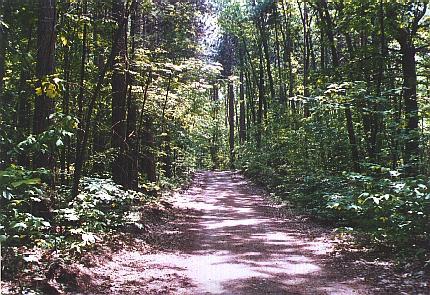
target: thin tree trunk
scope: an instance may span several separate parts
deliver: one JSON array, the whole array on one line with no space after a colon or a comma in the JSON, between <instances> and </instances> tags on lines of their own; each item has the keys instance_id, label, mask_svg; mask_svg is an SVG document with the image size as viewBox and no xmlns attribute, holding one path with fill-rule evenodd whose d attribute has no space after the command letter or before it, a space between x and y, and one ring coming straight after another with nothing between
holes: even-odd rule
<instances>
[{"instance_id":1,"label":"thin tree trunk","mask_svg":"<svg viewBox=\"0 0 430 295\"><path fill-rule=\"evenodd\" d=\"M138 161L139 157L138 153L137 124L137 107L136 98L132 92L132 88L135 81L133 75L129 73L127 74L129 89L128 93L127 110L127 156L128 186L133 189L138 190L138 175L139 177L138 168L139 166ZM141 19L140 4L138 0L136 7L132 12L131 19L131 25L130 36L132 41L131 58L132 62L135 60L135 51L139 44L137 40L141 33L140 29ZM132 71L136 72L136 67L132 64L131 67Z\"/></svg>"},{"instance_id":2,"label":"thin tree trunk","mask_svg":"<svg viewBox=\"0 0 430 295\"><path fill-rule=\"evenodd\" d=\"M3 25L0 22L0 101L1 105L4 105L4 101L3 97L4 87L5 65L5 59L7 43L7 28ZM0 0L0 9L4 12L0 14L2 17L0 21L6 23L5 14L7 13L5 13L8 9L8 3L3 3L5 2L4 0Z\"/></svg>"},{"instance_id":3,"label":"thin tree trunk","mask_svg":"<svg viewBox=\"0 0 430 295\"><path fill-rule=\"evenodd\" d=\"M82 42L81 47L82 45L81 60L80 69L79 92L77 101L78 107L77 117L79 121L78 130L76 138L76 153L80 152L80 145L82 142L83 133L82 135L83 125L82 127L83 121L83 112L84 92L85 88L84 84L85 78L85 69L87 54L87 31L88 29L87 22L85 19L83 29ZM85 18L87 13L87 0L85 0L83 4L82 16Z\"/></svg>"},{"instance_id":4,"label":"thin tree trunk","mask_svg":"<svg viewBox=\"0 0 430 295\"><path fill-rule=\"evenodd\" d=\"M269 48L268 33L266 30L266 25L262 16L261 15L259 25L260 33L260 37L263 48L264 55L266 64L266 68L268 79L269 88L271 96L271 100L273 101L275 99L276 95L275 91L273 78L271 66Z\"/></svg>"},{"instance_id":5,"label":"thin tree trunk","mask_svg":"<svg viewBox=\"0 0 430 295\"><path fill-rule=\"evenodd\" d=\"M288 97L294 97L294 79L292 61L292 49L293 51L292 44L290 24L286 19L291 19L291 12L287 16L285 1L281 0L282 2L283 17L285 26L285 31L281 28L281 33L283 38L284 48L284 61L288 66ZM294 110L294 102L292 102L292 107Z\"/></svg>"},{"instance_id":6,"label":"thin tree trunk","mask_svg":"<svg viewBox=\"0 0 430 295\"><path fill-rule=\"evenodd\" d=\"M21 134L21 139L24 139L31 131L31 101L30 97L32 94L32 90L27 81L32 78L27 68L23 68L20 75L19 89L22 90L20 94L18 105L17 120L17 127ZM24 152L25 153L19 153L18 158L18 164L25 167L30 167L30 158L28 154ZM28 33L27 47L25 51L28 53L30 51L32 43L33 29L30 25L26 26Z\"/></svg>"},{"instance_id":7,"label":"thin tree trunk","mask_svg":"<svg viewBox=\"0 0 430 295\"><path fill-rule=\"evenodd\" d=\"M152 72L150 71L147 78L144 89L143 99L140 112L139 119L139 123L137 131L139 140L138 148L143 150L138 154L141 154L140 164L140 168L146 176L148 181L152 182L156 182L157 179L155 163L156 164L154 152L154 135L153 120L151 116L145 114L145 106L148 99L148 93L149 87L152 82Z\"/></svg>"},{"instance_id":8,"label":"thin tree trunk","mask_svg":"<svg viewBox=\"0 0 430 295\"><path fill-rule=\"evenodd\" d=\"M332 19L328 9L327 0L319 0L316 7L319 14L320 19L325 30L326 36L328 40L329 45L331 49L332 64L334 68L338 68L339 64L338 52L337 52L334 35L333 29L334 27Z\"/></svg>"},{"instance_id":9,"label":"thin tree trunk","mask_svg":"<svg viewBox=\"0 0 430 295\"><path fill-rule=\"evenodd\" d=\"M113 40L112 49L110 55L108 59L105 63L99 75L98 80L96 86L94 90L88 106L85 118L84 130L84 134L80 150L75 160L75 167L73 180L72 193L72 197L76 197L79 191L79 183L82 176L82 172L85 161L85 155L86 153L89 135L89 132L92 120L92 114L99 95L102 88L105 76L108 69L111 64L112 66L117 51L118 41L120 38L121 33L126 25L128 18L129 11L135 6L135 0L131 4L126 16L122 20L116 32Z\"/></svg>"},{"instance_id":10,"label":"thin tree trunk","mask_svg":"<svg viewBox=\"0 0 430 295\"><path fill-rule=\"evenodd\" d=\"M384 8L383 1L381 0L379 4L378 18L379 20L380 37L379 41L380 49L380 55L378 59L378 71L376 79L376 95L381 96L382 92L382 88L384 76L385 60L388 53L386 48L385 35ZM371 149L369 155L370 159L376 160L379 151L378 138L378 134L383 124L383 118L380 114L381 108L380 103L375 102L374 108L375 112L372 117L372 122L370 140L370 145Z\"/></svg>"},{"instance_id":11,"label":"thin tree trunk","mask_svg":"<svg viewBox=\"0 0 430 295\"><path fill-rule=\"evenodd\" d=\"M417 94L417 76L415 54L415 50L414 46L405 40L406 41L401 43L402 61L403 83L403 96L405 107L405 114L407 127L406 131L408 136L405 146L405 154L404 158L408 174L412 175L417 173L417 163L419 152L419 134L418 130L419 124Z\"/></svg>"},{"instance_id":12,"label":"thin tree trunk","mask_svg":"<svg viewBox=\"0 0 430 295\"><path fill-rule=\"evenodd\" d=\"M259 46L259 52L260 50L259 59L259 72L258 93L258 100L257 121L257 147L260 148L261 146L261 140L263 128L263 112L264 112L263 108L265 104L264 101L265 101L264 84L264 75L263 62L261 46Z\"/></svg>"},{"instance_id":13,"label":"thin tree trunk","mask_svg":"<svg viewBox=\"0 0 430 295\"><path fill-rule=\"evenodd\" d=\"M246 74L245 72L246 88L246 93L248 104L248 105L247 109L251 112L252 124L255 125L256 123L256 119L255 100L255 92L253 80L250 77L250 75L248 71ZM251 120L247 120L250 121L251 121ZM249 127L248 130L250 129Z\"/></svg>"},{"instance_id":14,"label":"thin tree trunk","mask_svg":"<svg viewBox=\"0 0 430 295\"><path fill-rule=\"evenodd\" d=\"M325 46L325 39L324 32L323 28L320 28L320 67L323 72L325 69L325 63L326 65L325 58L326 53Z\"/></svg>"},{"instance_id":15,"label":"thin tree trunk","mask_svg":"<svg viewBox=\"0 0 430 295\"><path fill-rule=\"evenodd\" d=\"M243 70L241 70L240 75L240 88L239 93L240 91L240 95L239 114L240 112L239 119L239 138L241 143L244 143L246 140L246 115L245 98L245 94L244 75Z\"/></svg>"},{"instance_id":16,"label":"thin tree trunk","mask_svg":"<svg viewBox=\"0 0 430 295\"><path fill-rule=\"evenodd\" d=\"M64 74L65 86L62 104L62 111L65 115L69 115L70 93L70 74L71 70L69 53L70 55L70 47L66 46L64 49ZM62 147L60 159L61 175L61 183L66 185L66 176L69 172L70 156L69 157L70 149L70 141L68 137L65 140L64 146Z\"/></svg>"},{"instance_id":17,"label":"thin tree trunk","mask_svg":"<svg viewBox=\"0 0 430 295\"><path fill-rule=\"evenodd\" d=\"M170 74L168 79L168 83L165 97L162 109L161 120L161 129L163 136L163 143L162 148L164 148L165 156L163 157L164 167L166 177L170 178L173 176L172 165L171 149L170 142L170 136L166 131L166 123L165 114L170 91L171 88L172 74Z\"/></svg>"},{"instance_id":18,"label":"thin tree trunk","mask_svg":"<svg viewBox=\"0 0 430 295\"><path fill-rule=\"evenodd\" d=\"M279 87L279 101L282 109L285 105L286 96L285 89L285 85L283 77L283 71L281 63L282 58L281 57L280 43L279 36L278 21L276 21L275 28L275 32L276 52L276 57L278 73ZM276 15L279 13L275 11Z\"/></svg>"},{"instance_id":19,"label":"thin tree trunk","mask_svg":"<svg viewBox=\"0 0 430 295\"><path fill-rule=\"evenodd\" d=\"M347 123L347 128L349 140L351 148L352 163L353 167L353 171L358 173L360 172L359 159L359 155L355 132L353 124L352 115L351 110L349 105L345 105L345 115Z\"/></svg>"},{"instance_id":20,"label":"thin tree trunk","mask_svg":"<svg viewBox=\"0 0 430 295\"><path fill-rule=\"evenodd\" d=\"M307 25L308 17L308 11L306 2L304 2L303 15L302 14L303 32L303 62L304 66L303 73L303 83L304 91L303 93L306 98L309 94L308 83L309 59L309 50L308 52L309 47L308 36L308 29ZM305 118L306 116L307 118L308 114L307 112L308 110L305 106ZM307 104L304 105L307 106Z\"/></svg>"},{"instance_id":21,"label":"thin tree trunk","mask_svg":"<svg viewBox=\"0 0 430 295\"><path fill-rule=\"evenodd\" d=\"M234 91L233 82L229 81L228 86L228 104L229 106L228 111L229 133L229 146L230 164L230 168L234 169L235 156L234 147L234 136L235 138L234 131L235 125L234 118L235 120L234 95Z\"/></svg>"},{"instance_id":22,"label":"thin tree trunk","mask_svg":"<svg viewBox=\"0 0 430 295\"><path fill-rule=\"evenodd\" d=\"M140 134L142 146L142 155L140 163L139 161L140 166L148 181L155 183L157 179L154 151L155 146L154 141L153 119L148 115L144 115L143 120L143 125L141 129Z\"/></svg>"},{"instance_id":23,"label":"thin tree trunk","mask_svg":"<svg viewBox=\"0 0 430 295\"><path fill-rule=\"evenodd\" d=\"M213 104L212 111L212 120L213 120L215 124L212 135L211 140L210 152L212 164L212 169L215 169L214 170L219 168L219 159L218 155L219 151L219 147L218 143L219 137L219 126L217 118L218 118L218 109L219 91L218 86L215 82L212 89L212 100Z\"/></svg>"},{"instance_id":24,"label":"thin tree trunk","mask_svg":"<svg viewBox=\"0 0 430 295\"><path fill-rule=\"evenodd\" d=\"M111 83L112 87L112 146L116 152L116 157L114 160L112 167L112 175L115 183L128 187L128 179L126 147L126 111L127 89L127 83L125 70L127 63L127 25L119 26L120 24L126 16L124 2L120 0L113 0L112 14L118 26L119 36L114 54L114 66Z\"/></svg>"},{"instance_id":25,"label":"thin tree trunk","mask_svg":"<svg viewBox=\"0 0 430 295\"><path fill-rule=\"evenodd\" d=\"M303 32L303 86L304 90L303 94L305 97L309 97L308 80L309 60L309 56L308 23L308 9L306 1L302 10L300 3L298 2L302 24ZM304 117L308 117L310 115L309 110L309 106L306 100L304 103Z\"/></svg>"},{"instance_id":26,"label":"thin tree trunk","mask_svg":"<svg viewBox=\"0 0 430 295\"><path fill-rule=\"evenodd\" d=\"M55 48L56 34L55 28L56 20L56 0L39 0L39 19L37 45L37 56L36 73L38 80L38 87L42 88L42 94L36 96L35 101L33 125L33 130L34 134L39 134L45 131L49 128L50 122L49 116L54 112L54 101L46 95L42 84L43 80L54 73ZM44 167L53 169L55 162L52 154L39 152L34 155L33 164L34 168Z\"/></svg>"},{"instance_id":27,"label":"thin tree trunk","mask_svg":"<svg viewBox=\"0 0 430 295\"><path fill-rule=\"evenodd\" d=\"M310 18L309 21L308 28L309 26L308 35L308 52L310 56L310 64L313 71L316 71L317 67L316 57L314 47L311 28L312 26L311 27L312 18ZM309 61L308 64L309 66Z\"/></svg>"}]
</instances>

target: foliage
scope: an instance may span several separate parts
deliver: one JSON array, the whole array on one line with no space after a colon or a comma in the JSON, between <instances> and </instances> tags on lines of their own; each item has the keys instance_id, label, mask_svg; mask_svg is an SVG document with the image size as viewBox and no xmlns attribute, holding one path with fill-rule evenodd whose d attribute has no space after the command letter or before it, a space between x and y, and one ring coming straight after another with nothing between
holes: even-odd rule
<instances>
[{"instance_id":1,"label":"foliage","mask_svg":"<svg viewBox=\"0 0 430 295\"><path fill-rule=\"evenodd\" d=\"M32 264L42 262L38 256L23 254L23 249L28 249L28 253L32 253L35 249L54 250L61 259L68 260L75 256L83 253L102 240L102 235L130 223L137 222L130 217L134 207L150 200L148 196L134 191L126 191L109 179L93 178L83 178L83 190L74 200L69 200L69 190L58 190L57 202L53 204L52 199L46 199L45 195L54 193L49 188L42 184L40 176L48 172L46 170L28 171L21 167L13 166L0 173L0 188L2 192L0 221L1 221L0 235L2 246L6 248L6 259L12 259L9 255L16 256L13 264L3 264L2 271L9 274L8 278L18 271L22 271Z\"/></svg>"},{"instance_id":2,"label":"foliage","mask_svg":"<svg viewBox=\"0 0 430 295\"><path fill-rule=\"evenodd\" d=\"M57 238L65 244L64 247L81 254L83 249L95 243L101 239L95 234L106 232L122 226L127 222L128 213L132 210L133 205L141 204L147 197L143 194L131 190L126 191L109 179L92 178L87 177L83 179L83 191L75 198L57 209L53 210L55 223L61 229Z\"/></svg>"},{"instance_id":3,"label":"foliage","mask_svg":"<svg viewBox=\"0 0 430 295\"><path fill-rule=\"evenodd\" d=\"M189 180L194 169L211 167L209 152L213 132L220 135L214 144L223 147L222 104L209 99L212 88L218 81L221 66L205 58L201 53L205 50L199 40L203 33L203 17L209 9L204 1L104 1L83 1L39 1L4 1L0 3L0 82L0 123L0 161L1 221L0 236L5 255L1 262L10 261L17 266L3 264L2 272L14 273L31 267L22 254L32 250L57 251L64 259L77 256L93 246L107 233L111 233L131 222L131 212L143 203L158 197L161 190L172 189ZM134 167L127 162L127 170L134 170L137 185L131 190L114 182L118 158L126 161L132 157L136 162ZM118 73L127 77L126 90L121 98L125 111L119 122L113 122L114 100L112 89L120 82L113 77ZM113 6L122 7L129 20L123 44L112 38L121 26L112 10ZM47 41L38 26L50 26L42 14L51 11L56 15L54 36ZM109 56L119 45L125 45L128 52L127 64L116 57L109 63ZM124 123L123 147L113 145L115 125ZM50 52L40 52L39 47L53 41ZM75 175L82 157L82 175ZM78 182L78 194L72 194L74 181ZM218 116L214 115L215 103L220 105ZM41 75L44 66L51 69Z\"/></svg>"},{"instance_id":4,"label":"foliage","mask_svg":"<svg viewBox=\"0 0 430 295\"><path fill-rule=\"evenodd\" d=\"M1 239L12 254L27 247L70 248L79 253L97 241L99 237L124 225L133 206L158 195L160 190L172 188L189 179L195 169L219 169L237 167L281 196L314 216L366 234L374 244L406 249L412 240L414 250L428 252L429 204L429 94L429 18L425 1L292 1L288 0L230 1L219 0L123 1L27 1L0 1L0 139ZM215 48L207 48L206 43L216 43ZM48 41L45 30L54 34ZM48 21L50 14L59 16ZM51 50L39 50L48 45Z\"/></svg>"},{"instance_id":5,"label":"foliage","mask_svg":"<svg viewBox=\"0 0 430 295\"><path fill-rule=\"evenodd\" d=\"M25 170L23 167L13 165L0 172L1 211L0 220L0 237L2 244L6 246L17 245L25 243L32 243L39 239L43 238L43 234L50 228L51 224L47 219L40 215L48 212L38 212L34 210L38 205L46 202L45 189L41 184L41 178L49 172L43 169L32 171Z\"/></svg>"}]
</instances>

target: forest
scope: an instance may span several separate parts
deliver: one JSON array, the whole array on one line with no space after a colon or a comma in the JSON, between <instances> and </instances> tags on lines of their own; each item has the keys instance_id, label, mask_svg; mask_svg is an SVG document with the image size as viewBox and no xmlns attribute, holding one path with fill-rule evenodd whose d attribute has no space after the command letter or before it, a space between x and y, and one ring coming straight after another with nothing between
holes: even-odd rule
<instances>
[{"instance_id":1,"label":"forest","mask_svg":"<svg viewBox=\"0 0 430 295\"><path fill-rule=\"evenodd\" d=\"M173 243L165 235L183 241L188 239L163 230L167 226L178 226L184 235L200 246L213 242L214 237L227 244L233 234L253 251L286 253L250 236L250 231L258 230L261 235L287 230L273 225L274 220L290 221L300 217L306 228L322 228L348 252L390 262L396 271L414 278L406 284L402 278L392 290L367 266L370 278L362 287L348 286L360 294L426 294L430 289L430 14L427 0L19 0L0 0L0 228L2 293L7 294L333 294L320 278L308 287L304 281L291 293L281 273L271 274L260 291L245 279L234 289L225 279L216 291L199 281L176 289L149 289L151 282L142 283L141 290L126 284L119 289L85 289L90 285L71 267L98 253L102 247L137 237L159 235L169 250ZM276 203L294 216L269 217L261 208L265 202ZM226 226L222 233L204 223L206 217L220 225L240 217L241 227ZM251 218L271 221L270 226L256 227ZM314 235L299 227L293 230L307 239ZM195 212L176 204L184 197ZM218 211L202 205L225 208L225 217ZM312 281L311 271L305 277Z\"/></svg>"}]
</instances>

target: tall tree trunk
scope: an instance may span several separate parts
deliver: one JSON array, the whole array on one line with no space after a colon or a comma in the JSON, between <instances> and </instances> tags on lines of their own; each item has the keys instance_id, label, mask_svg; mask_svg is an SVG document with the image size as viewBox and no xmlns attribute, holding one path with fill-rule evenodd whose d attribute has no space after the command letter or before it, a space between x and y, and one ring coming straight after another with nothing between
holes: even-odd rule
<instances>
[{"instance_id":1,"label":"tall tree trunk","mask_svg":"<svg viewBox=\"0 0 430 295\"><path fill-rule=\"evenodd\" d=\"M153 119L148 115L144 115L143 120L143 125L140 134L142 146L142 155L141 160L139 163L141 168L143 172L146 176L146 179L150 182L157 182L156 166L156 162L154 154L154 150L155 146L154 141Z\"/></svg>"},{"instance_id":2,"label":"tall tree trunk","mask_svg":"<svg viewBox=\"0 0 430 295\"><path fill-rule=\"evenodd\" d=\"M23 139L31 132L31 100L30 98L34 91L30 86L27 81L31 79L30 73L26 67L21 70L20 77L19 88L21 90L18 102L17 121L17 126L20 133L20 138ZM23 152L18 154L18 164L25 167L30 167L30 158L27 153ZM25 27L28 31L27 44L25 51L27 53L31 50L33 34L33 30L32 26L28 23Z\"/></svg>"},{"instance_id":3,"label":"tall tree trunk","mask_svg":"<svg viewBox=\"0 0 430 295\"><path fill-rule=\"evenodd\" d=\"M302 23L303 33L303 86L304 90L303 95L308 98L309 94L308 83L309 59L309 45L308 22L308 10L307 3L305 2L302 4L304 5L302 10L300 3L299 6L300 14ZM308 117L310 115L309 110L309 105L307 101L304 101L304 117Z\"/></svg>"},{"instance_id":4,"label":"tall tree trunk","mask_svg":"<svg viewBox=\"0 0 430 295\"><path fill-rule=\"evenodd\" d=\"M98 75L102 72L104 63L104 59L105 57L103 53L104 51L103 45L100 44L99 39L103 31L99 26L99 21L108 17L107 15L108 11L99 11L95 10L92 14L93 21L92 24L93 31L92 34L93 62L96 66ZM106 136L102 135L100 126L102 125L99 119L104 116L107 110L105 106L99 102L98 106L96 109L96 114L93 126L91 131L92 135L92 153L96 153L101 152L105 148L106 142ZM102 163L98 166L103 169L104 165Z\"/></svg>"},{"instance_id":5,"label":"tall tree trunk","mask_svg":"<svg viewBox=\"0 0 430 295\"><path fill-rule=\"evenodd\" d=\"M112 170L113 179L118 184L128 187L126 152L126 111L127 89L126 73L125 72L127 60L127 25L120 26L120 24L126 16L124 2L120 0L113 0L112 11L112 15L118 26L119 36L114 54L114 66L111 83L112 87L112 135L111 139L112 143L112 147L116 150L116 157L113 163Z\"/></svg>"},{"instance_id":6,"label":"tall tree trunk","mask_svg":"<svg viewBox=\"0 0 430 295\"><path fill-rule=\"evenodd\" d=\"M70 86L71 80L70 82L71 73L70 52L70 48L67 43L63 48L64 52L63 57L63 66L65 85L62 103L62 111L65 115L69 115L70 93ZM69 172L70 158L70 139L66 137L64 145L61 150L60 161L60 170L61 168L60 175L62 184L66 184L66 176ZM67 21L65 17L64 20L66 29L70 28L68 20ZM71 2L67 2L66 8L68 8Z\"/></svg>"},{"instance_id":7,"label":"tall tree trunk","mask_svg":"<svg viewBox=\"0 0 430 295\"><path fill-rule=\"evenodd\" d=\"M165 175L167 178L172 178L173 176L173 167L172 154L171 143L171 139L169 134L167 134L164 139L164 143L163 150L164 148L165 155L163 158L164 165Z\"/></svg>"},{"instance_id":8,"label":"tall tree trunk","mask_svg":"<svg viewBox=\"0 0 430 295\"><path fill-rule=\"evenodd\" d=\"M218 108L219 94L219 90L218 86L215 81L212 90L212 100L213 104L212 111L212 120L213 120L215 124L212 135L211 142L210 150L212 165L212 169L215 169L214 170L219 168L219 157L218 155L219 151L219 147L218 143L219 139L219 134L220 130L219 129L218 118L219 106Z\"/></svg>"},{"instance_id":9,"label":"tall tree trunk","mask_svg":"<svg viewBox=\"0 0 430 295\"><path fill-rule=\"evenodd\" d=\"M128 11L127 14L121 21L113 39L112 49L108 58L99 74L98 78L97 83L90 99L89 102L85 118L84 130L84 134L80 150L75 160L75 168L73 178L72 197L77 197L79 190L79 184L83 173L83 169L85 162L85 156L87 149L90 127L91 127L93 110L94 110L96 103L101 91L108 68L112 65L117 54L118 43L122 36L123 28L126 28L126 24L128 19ZM129 5L131 10L136 4L135 0Z\"/></svg>"},{"instance_id":10,"label":"tall tree trunk","mask_svg":"<svg viewBox=\"0 0 430 295\"><path fill-rule=\"evenodd\" d=\"M156 164L154 150L155 147L154 138L153 118L149 115L145 113L145 105L148 98L148 93L149 87L152 82L152 72L149 72L144 89L143 100L141 107L139 118L138 132L138 140L139 138L138 148L141 149L141 157L139 162L140 168L147 177L147 180L151 182L157 182L156 168Z\"/></svg>"},{"instance_id":11,"label":"tall tree trunk","mask_svg":"<svg viewBox=\"0 0 430 295\"><path fill-rule=\"evenodd\" d=\"M379 39L380 55L378 59L378 71L376 79L376 94L381 97L382 91L386 56L388 55L388 52L385 39L384 2L380 0L379 5L378 13L379 25L380 37ZM376 101L374 106L375 112L372 117L372 121L370 139L370 147L369 158L375 161L379 152L378 135L383 124L383 116L380 115L381 108L380 103Z\"/></svg>"},{"instance_id":12,"label":"tall tree trunk","mask_svg":"<svg viewBox=\"0 0 430 295\"><path fill-rule=\"evenodd\" d=\"M229 146L230 164L230 168L234 168L235 157L234 146L234 130L235 126L234 118L235 120L234 95L234 91L233 82L229 81L228 86L228 104L229 106L228 111L229 133Z\"/></svg>"},{"instance_id":13,"label":"tall tree trunk","mask_svg":"<svg viewBox=\"0 0 430 295\"><path fill-rule=\"evenodd\" d=\"M282 65L281 64L282 62L279 35L278 22L278 17L275 26L275 32L276 52L276 58L277 64L276 62L278 72L279 88L279 101L282 109L284 108L286 99L285 86L283 71ZM276 15L277 17L279 13L279 12L275 11Z\"/></svg>"},{"instance_id":14,"label":"tall tree trunk","mask_svg":"<svg viewBox=\"0 0 430 295\"><path fill-rule=\"evenodd\" d=\"M240 75L240 87L239 92L240 96L239 111L239 138L241 143L244 143L246 140L246 119L245 94L244 75L243 70L241 70Z\"/></svg>"},{"instance_id":15,"label":"tall tree trunk","mask_svg":"<svg viewBox=\"0 0 430 295\"><path fill-rule=\"evenodd\" d=\"M244 65L244 56L243 49L241 46L240 53L240 77L239 98L239 139L240 143L244 143L246 139L246 119L245 100L245 96Z\"/></svg>"},{"instance_id":16,"label":"tall tree trunk","mask_svg":"<svg viewBox=\"0 0 430 295\"><path fill-rule=\"evenodd\" d=\"M43 80L54 73L55 49L56 33L55 29L56 19L56 0L39 0L39 17L37 45L37 56L36 73L38 80L38 87L42 87ZM49 127L50 122L49 117L54 111L54 101L46 95L44 90L41 95L37 95L35 99L33 130L34 134L39 134L47 130ZM44 167L48 168L52 168L56 165L52 154L39 152L34 155L33 164L34 168Z\"/></svg>"},{"instance_id":17,"label":"tall tree trunk","mask_svg":"<svg viewBox=\"0 0 430 295\"><path fill-rule=\"evenodd\" d=\"M246 95L248 103L247 108L247 110L249 110L251 114L251 120L248 120L248 124L252 121L253 126L254 125L256 124L256 118L255 99L255 85L252 80L248 71L245 73L246 87ZM246 129L250 130L250 126Z\"/></svg>"},{"instance_id":18,"label":"tall tree trunk","mask_svg":"<svg viewBox=\"0 0 430 295\"><path fill-rule=\"evenodd\" d=\"M403 96L405 107L405 114L407 127L406 131L408 136L405 146L405 153L404 157L407 173L411 175L417 173L417 164L419 153L419 134L418 130L419 124L417 94L417 76L415 55L416 51L413 44L409 43L408 40L402 40L401 44L402 62L403 84Z\"/></svg>"},{"instance_id":19,"label":"tall tree trunk","mask_svg":"<svg viewBox=\"0 0 430 295\"><path fill-rule=\"evenodd\" d=\"M353 124L352 115L351 110L349 105L345 105L345 115L347 123L347 128L348 134L351 150L351 155L353 167L353 171L358 173L359 171L360 173L359 159L359 155L355 132Z\"/></svg>"},{"instance_id":20,"label":"tall tree trunk","mask_svg":"<svg viewBox=\"0 0 430 295\"><path fill-rule=\"evenodd\" d=\"M257 75L252 59L251 55L247 47L247 44L245 39L243 37L243 49L245 53L245 55L247 59L250 71L249 75L248 74L247 82L249 82L249 86L250 85L254 83L256 84L258 83L258 79ZM251 75L253 79L252 80L251 82Z\"/></svg>"},{"instance_id":21,"label":"tall tree trunk","mask_svg":"<svg viewBox=\"0 0 430 295\"><path fill-rule=\"evenodd\" d=\"M29 86L27 81L31 78L27 70L23 70L20 75L21 75L20 80L19 87L21 91L18 104L17 119L17 126L21 136L19 138L24 139L27 134L30 133L30 128L31 124L30 117L31 117L30 112L31 105L29 96L32 94L32 90ZM18 164L25 167L30 167L30 158L24 151L23 153L19 153L18 158Z\"/></svg>"},{"instance_id":22,"label":"tall tree trunk","mask_svg":"<svg viewBox=\"0 0 430 295\"><path fill-rule=\"evenodd\" d=\"M326 53L325 46L325 37L323 28L320 28L320 67L323 72L325 69L325 63L326 65L325 58Z\"/></svg>"},{"instance_id":23,"label":"tall tree trunk","mask_svg":"<svg viewBox=\"0 0 430 295\"><path fill-rule=\"evenodd\" d=\"M325 34L328 40L329 45L331 50L332 64L334 68L337 68L339 64L338 52L337 52L334 34L334 30L333 32L334 27L332 19L328 9L327 0L319 0L319 1L316 6L318 13L319 13L320 21L322 21L322 25L325 30Z\"/></svg>"},{"instance_id":24,"label":"tall tree trunk","mask_svg":"<svg viewBox=\"0 0 430 295\"><path fill-rule=\"evenodd\" d=\"M259 44L259 71L258 92L258 100L257 121L257 132L256 136L257 142L257 147L260 148L261 146L261 140L263 128L263 115L264 111L263 109L265 105L265 100L264 81L264 77L263 60L261 47Z\"/></svg>"},{"instance_id":25,"label":"tall tree trunk","mask_svg":"<svg viewBox=\"0 0 430 295\"><path fill-rule=\"evenodd\" d=\"M321 22L321 27L325 28L325 33L331 50L331 54L332 68L336 71L339 66L339 58L334 37L334 25L330 14L328 9L327 0L320 0L317 4L316 8L319 14L319 18ZM356 134L353 122L353 118L351 109L349 103L345 107L345 115L349 141L351 150L352 167L354 172L359 172L360 168L359 161L360 163L360 158ZM353 53L352 44L350 40L347 40L348 46L349 51L352 56ZM334 76L337 77L337 71ZM349 38L347 35L347 39Z\"/></svg>"},{"instance_id":26,"label":"tall tree trunk","mask_svg":"<svg viewBox=\"0 0 430 295\"><path fill-rule=\"evenodd\" d=\"M131 74L127 74L129 89L128 93L127 110L127 148L128 182L128 187L137 190L138 188L138 175L139 177L138 168L138 159L139 157L138 152L137 125L137 107L136 98L132 92L132 88L134 83L134 76ZM130 34L132 42L131 55L132 63L134 62L136 49L139 45L137 38L139 38L141 34L141 10L140 3L138 0L136 6L131 13L131 27ZM132 64L130 69L134 72L137 71L136 67Z\"/></svg>"},{"instance_id":27,"label":"tall tree trunk","mask_svg":"<svg viewBox=\"0 0 430 295\"><path fill-rule=\"evenodd\" d=\"M164 165L165 176L169 178L173 176L171 148L171 139L166 126L166 118L165 114L168 100L171 88L172 78L172 72L169 76L166 91L166 93L162 109L161 120L161 129L163 136L161 147L164 149L164 155L162 158Z\"/></svg>"},{"instance_id":28,"label":"tall tree trunk","mask_svg":"<svg viewBox=\"0 0 430 295\"><path fill-rule=\"evenodd\" d=\"M5 2L4 0L0 0L0 10L4 11L0 15L3 17L0 19L0 74L0 101L1 105L4 105L4 101L3 97L4 87L5 65L5 59L7 43L7 29L1 22L6 23L5 20L5 13L7 9L8 11L7 5L8 7L8 3L3 3Z\"/></svg>"},{"instance_id":29,"label":"tall tree trunk","mask_svg":"<svg viewBox=\"0 0 430 295\"><path fill-rule=\"evenodd\" d=\"M310 63L308 61L308 66L311 65L312 70L316 72L317 66L315 51L312 35L311 27L311 23L312 19L310 17L308 27L309 27L308 32L308 53L309 55L308 60L310 57Z\"/></svg>"},{"instance_id":30,"label":"tall tree trunk","mask_svg":"<svg viewBox=\"0 0 430 295\"><path fill-rule=\"evenodd\" d=\"M403 90L404 110L406 122L406 140L404 152L405 173L409 175L414 175L418 173L419 149L419 143L420 137L419 128L419 119L418 115L419 109L417 98L417 75L416 60L415 56L417 51L415 47L414 40L420 27L419 23L427 11L427 2L418 2L421 9L418 8L413 14L414 16L411 22L408 26L399 26L395 28L394 37L400 45L403 81ZM396 9L393 10L391 6L387 6L387 17L396 17Z\"/></svg>"},{"instance_id":31,"label":"tall tree trunk","mask_svg":"<svg viewBox=\"0 0 430 295\"><path fill-rule=\"evenodd\" d=\"M260 37L263 48L266 65L266 66L269 88L271 96L271 101L273 101L276 96L275 91L273 77L271 66L269 48L269 38L268 33L266 29L266 25L264 20L262 16L260 18L259 27L260 33Z\"/></svg>"},{"instance_id":32,"label":"tall tree trunk","mask_svg":"<svg viewBox=\"0 0 430 295\"><path fill-rule=\"evenodd\" d=\"M83 125L83 114L84 92L85 88L84 84L85 80L85 68L87 57L87 35L88 27L87 22L85 19L83 28L81 56L80 73L79 88L79 92L77 100L78 107L77 116L79 123L76 139L76 153L79 153L81 149L80 146L82 142L83 134L82 135ZM87 0L85 0L83 4L82 15L83 19L87 17Z\"/></svg>"},{"instance_id":33,"label":"tall tree trunk","mask_svg":"<svg viewBox=\"0 0 430 295\"><path fill-rule=\"evenodd\" d=\"M287 16L287 5L285 5L285 1L281 0L282 4L283 16L285 31L283 29L281 25L281 31L284 47L284 63L288 65L288 97L294 97L294 78L292 62L292 55L293 47L292 43L290 23L288 20L291 20L291 9ZM294 102L291 102L293 110L294 108Z\"/></svg>"}]
</instances>

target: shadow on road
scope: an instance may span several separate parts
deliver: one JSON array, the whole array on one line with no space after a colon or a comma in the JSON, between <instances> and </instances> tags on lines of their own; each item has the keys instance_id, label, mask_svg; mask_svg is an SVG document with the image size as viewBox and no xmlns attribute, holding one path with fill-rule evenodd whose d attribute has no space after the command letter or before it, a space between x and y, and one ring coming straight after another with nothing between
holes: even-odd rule
<instances>
[{"instance_id":1,"label":"shadow on road","mask_svg":"<svg viewBox=\"0 0 430 295\"><path fill-rule=\"evenodd\" d=\"M274 209L253 186L240 176L231 172L202 172L197 175L194 185L184 194L176 197L175 204L186 217L179 226L181 239L177 247L163 253L151 255L147 259L149 266L179 271L190 280L189 294L369 294L359 282L343 279L326 265L327 254L332 244L321 238L310 239L298 220L274 218Z\"/></svg>"}]
</instances>

